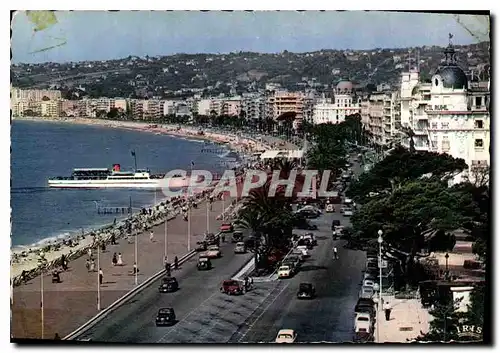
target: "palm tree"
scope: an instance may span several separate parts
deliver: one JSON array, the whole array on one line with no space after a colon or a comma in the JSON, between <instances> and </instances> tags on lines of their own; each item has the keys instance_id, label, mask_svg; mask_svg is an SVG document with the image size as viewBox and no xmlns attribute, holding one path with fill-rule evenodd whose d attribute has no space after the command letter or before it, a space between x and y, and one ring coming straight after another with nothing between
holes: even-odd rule
<instances>
[{"instance_id":1,"label":"palm tree","mask_svg":"<svg viewBox=\"0 0 500 353\"><path fill-rule=\"evenodd\" d=\"M292 214L289 208L289 203L282 191L278 191L274 196L270 196L271 183L269 181L261 187L250 191L248 197L243 201L243 206L238 215L238 219L235 223L243 228L251 230L252 234L248 243L248 247L255 253L256 259L256 267L261 268L265 265L268 255L274 250L286 250L289 243L287 236L291 234Z\"/></svg>"}]
</instances>

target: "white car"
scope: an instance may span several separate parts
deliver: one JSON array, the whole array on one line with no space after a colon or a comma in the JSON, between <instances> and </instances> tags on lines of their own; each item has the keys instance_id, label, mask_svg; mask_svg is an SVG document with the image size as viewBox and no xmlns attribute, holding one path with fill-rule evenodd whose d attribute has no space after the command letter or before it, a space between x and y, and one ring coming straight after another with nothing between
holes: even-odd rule
<instances>
[{"instance_id":1,"label":"white car","mask_svg":"<svg viewBox=\"0 0 500 353\"><path fill-rule=\"evenodd\" d=\"M348 205L353 203L352 199L349 198L345 198L343 203L347 205Z\"/></svg>"},{"instance_id":2,"label":"white car","mask_svg":"<svg viewBox=\"0 0 500 353\"><path fill-rule=\"evenodd\" d=\"M345 217L351 217L353 215L353 211L350 209L346 209L343 214L344 214Z\"/></svg>"},{"instance_id":3,"label":"white car","mask_svg":"<svg viewBox=\"0 0 500 353\"><path fill-rule=\"evenodd\" d=\"M330 213L335 212L335 209L333 204L327 204L325 210L325 212Z\"/></svg>"},{"instance_id":4,"label":"white car","mask_svg":"<svg viewBox=\"0 0 500 353\"><path fill-rule=\"evenodd\" d=\"M284 266L280 266L277 273L278 273L278 278L290 278L293 274L293 269L291 266L287 265L282 265Z\"/></svg>"},{"instance_id":5,"label":"white car","mask_svg":"<svg viewBox=\"0 0 500 353\"><path fill-rule=\"evenodd\" d=\"M246 253L246 246L244 242L237 242L235 246L234 252L235 254L239 254Z\"/></svg>"},{"instance_id":6,"label":"white car","mask_svg":"<svg viewBox=\"0 0 500 353\"><path fill-rule=\"evenodd\" d=\"M275 340L276 343L294 343L297 337L297 335L294 330L290 329L281 329L278 333Z\"/></svg>"},{"instance_id":7,"label":"white car","mask_svg":"<svg viewBox=\"0 0 500 353\"><path fill-rule=\"evenodd\" d=\"M302 254L303 257L308 257L309 255L309 253L307 247L308 246L302 245L299 246L298 245L296 249L300 250Z\"/></svg>"},{"instance_id":8,"label":"white car","mask_svg":"<svg viewBox=\"0 0 500 353\"><path fill-rule=\"evenodd\" d=\"M221 257L221 252L218 246L216 245L212 245L208 247L206 252L205 253L208 258L217 258Z\"/></svg>"},{"instance_id":9,"label":"white car","mask_svg":"<svg viewBox=\"0 0 500 353\"><path fill-rule=\"evenodd\" d=\"M361 332L371 333L372 331L372 320L369 313L357 313L356 316L355 321L354 330L356 333Z\"/></svg>"},{"instance_id":10,"label":"white car","mask_svg":"<svg viewBox=\"0 0 500 353\"><path fill-rule=\"evenodd\" d=\"M300 250L296 248L294 248L291 254L298 257L300 261L304 261L305 257L303 256L303 252Z\"/></svg>"},{"instance_id":11,"label":"white car","mask_svg":"<svg viewBox=\"0 0 500 353\"><path fill-rule=\"evenodd\" d=\"M371 280L367 280L365 279L363 283L363 286L368 287L374 288L375 282Z\"/></svg>"}]
</instances>

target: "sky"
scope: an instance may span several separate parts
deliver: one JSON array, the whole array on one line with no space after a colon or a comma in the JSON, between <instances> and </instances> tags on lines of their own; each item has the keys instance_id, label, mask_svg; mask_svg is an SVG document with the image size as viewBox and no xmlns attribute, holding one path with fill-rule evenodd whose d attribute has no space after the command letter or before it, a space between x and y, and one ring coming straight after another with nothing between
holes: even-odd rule
<instances>
[{"instance_id":1,"label":"sky","mask_svg":"<svg viewBox=\"0 0 500 353\"><path fill-rule=\"evenodd\" d=\"M141 56L171 55L177 53L223 53L245 51L275 53L285 50L292 52L305 52L323 49L354 49L395 48L434 45L444 46L448 44L448 33L453 33L453 44L461 45L479 42L456 19L456 15L448 14L348 11L344 12L328 11L323 12L315 11L296 12L292 11L223 12L219 11L204 12L194 11L121 11L117 12L95 11L56 11L57 23L41 31L34 31L36 26L23 11L16 13L12 21L12 32L11 43L13 63L29 63L119 59L130 55ZM485 16L459 15L460 22L479 35L479 40L487 40L488 23Z\"/></svg>"}]
</instances>

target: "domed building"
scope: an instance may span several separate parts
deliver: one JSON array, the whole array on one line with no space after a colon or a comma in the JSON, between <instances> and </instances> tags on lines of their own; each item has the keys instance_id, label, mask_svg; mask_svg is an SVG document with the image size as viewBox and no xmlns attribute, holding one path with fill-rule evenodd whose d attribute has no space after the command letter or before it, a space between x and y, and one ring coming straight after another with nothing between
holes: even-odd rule
<instances>
[{"instance_id":1,"label":"domed building","mask_svg":"<svg viewBox=\"0 0 500 353\"><path fill-rule=\"evenodd\" d=\"M432 77L430 83L419 82L419 73L414 70L402 74L401 95L401 126L412 129L414 146L416 150L423 150L449 154L456 158L463 158L469 167L469 171L455 178L455 183L468 179L472 181L490 165L490 135L489 90L485 89L471 88L467 76L457 63L455 50L451 44L444 50L445 60ZM409 147L409 138L405 137L403 144Z\"/></svg>"},{"instance_id":2,"label":"domed building","mask_svg":"<svg viewBox=\"0 0 500 353\"><path fill-rule=\"evenodd\" d=\"M313 124L331 123L335 123L334 124L343 122L347 116L360 113L361 109L359 99L355 96L354 84L348 80L342 80L336 84L333 90L333 101L329 101L324 97L319 103L314 106L313 113Z\"/></svg>"}]
</instances>

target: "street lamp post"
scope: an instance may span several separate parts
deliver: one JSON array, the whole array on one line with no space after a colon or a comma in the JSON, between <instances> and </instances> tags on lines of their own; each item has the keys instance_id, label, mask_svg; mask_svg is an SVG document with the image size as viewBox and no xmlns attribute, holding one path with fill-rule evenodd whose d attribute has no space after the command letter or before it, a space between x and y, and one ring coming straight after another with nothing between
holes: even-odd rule
<instances>
[{"instance_id":1,"label":"street lamp post","mask_svg":"<svg viewBox=\"0 0 500 353\"><path fill-rule=\"evenodd\" d=\"M210 219L209 214L210 206L208 200L206 203L206 209L207 225L207 235L210 231Z\"/></svg>"},{"instance_id":2,"label":"street lamp post","mask_svg":"<svg viewBox=\"0 0 500 353\"><path fill-rule=\"evenodd\" d=\"M99 313L101 304L100 301L100 270L101 272L100 263L100 253L101 247L99 242L98 241L97 252L97 270L98 268L97 275L97 310Z\"/></svg>"},{"instance_id":3,"label":"street lamp post","mask_svg":"<svg viewBox=\"0 0 500 353\"><path fill-rule=\"evenodd\" d=\"M382 249L383 237L382 239L383 231L379 229L378 233L379 255L379 264L378 262L379 270L379 303L378 305L379 307L377 311L377 342L380 343L380 313L382 309Z\"/></svg>"},{"instance_id":4,"label":"street lamp post","mask_svg":"<svg viewBox=\"0 0 500 353\"><path fill-rule=\"evenodd\" d=\"M43 284L44 278L44 268L45 264L44 261L45 261L44 257L40 256L39 261L41 265L41 280L40 286L41 292L40 296L41 322L41 339L44 339L44 282Z\"/></svg>"},{"instance_id":5,"label":"street lamp post","mask_svg":"<svg viewBox=\"0 0 500 353\"><path fill-rule=\"evenodd\" d=\"M167 245L168 239L167 232L168 214L168 208L166 212L166 217L164 225L164 235L165 239L164 240L164 259L168 258L167 257L167 249L168 251Z\"/></svg>"},{"instance_id":6,"label":"street lamp post","mask_svg":"<svg viewBox=\"0 0 500 353\"><path fill-rule=\"evenodd\" d=\"M447 252L445 255L445 280L449 279L448 278L448 263L449 255Z\"/></svg>"},{"instance_id":7,"label":"street lamp post","mask_svg":"<svg viewBox=\"0 0 500 353\"><path fill-rule=\"evenodd\" d=\"M135 276L134 280L136 287L138 283L138 268L139 270L138 263L138 234L136 230L135 233L135 247L134 251L135 259L135 267L136 265L135 272Z\"/></svg>"}]
</instances>

